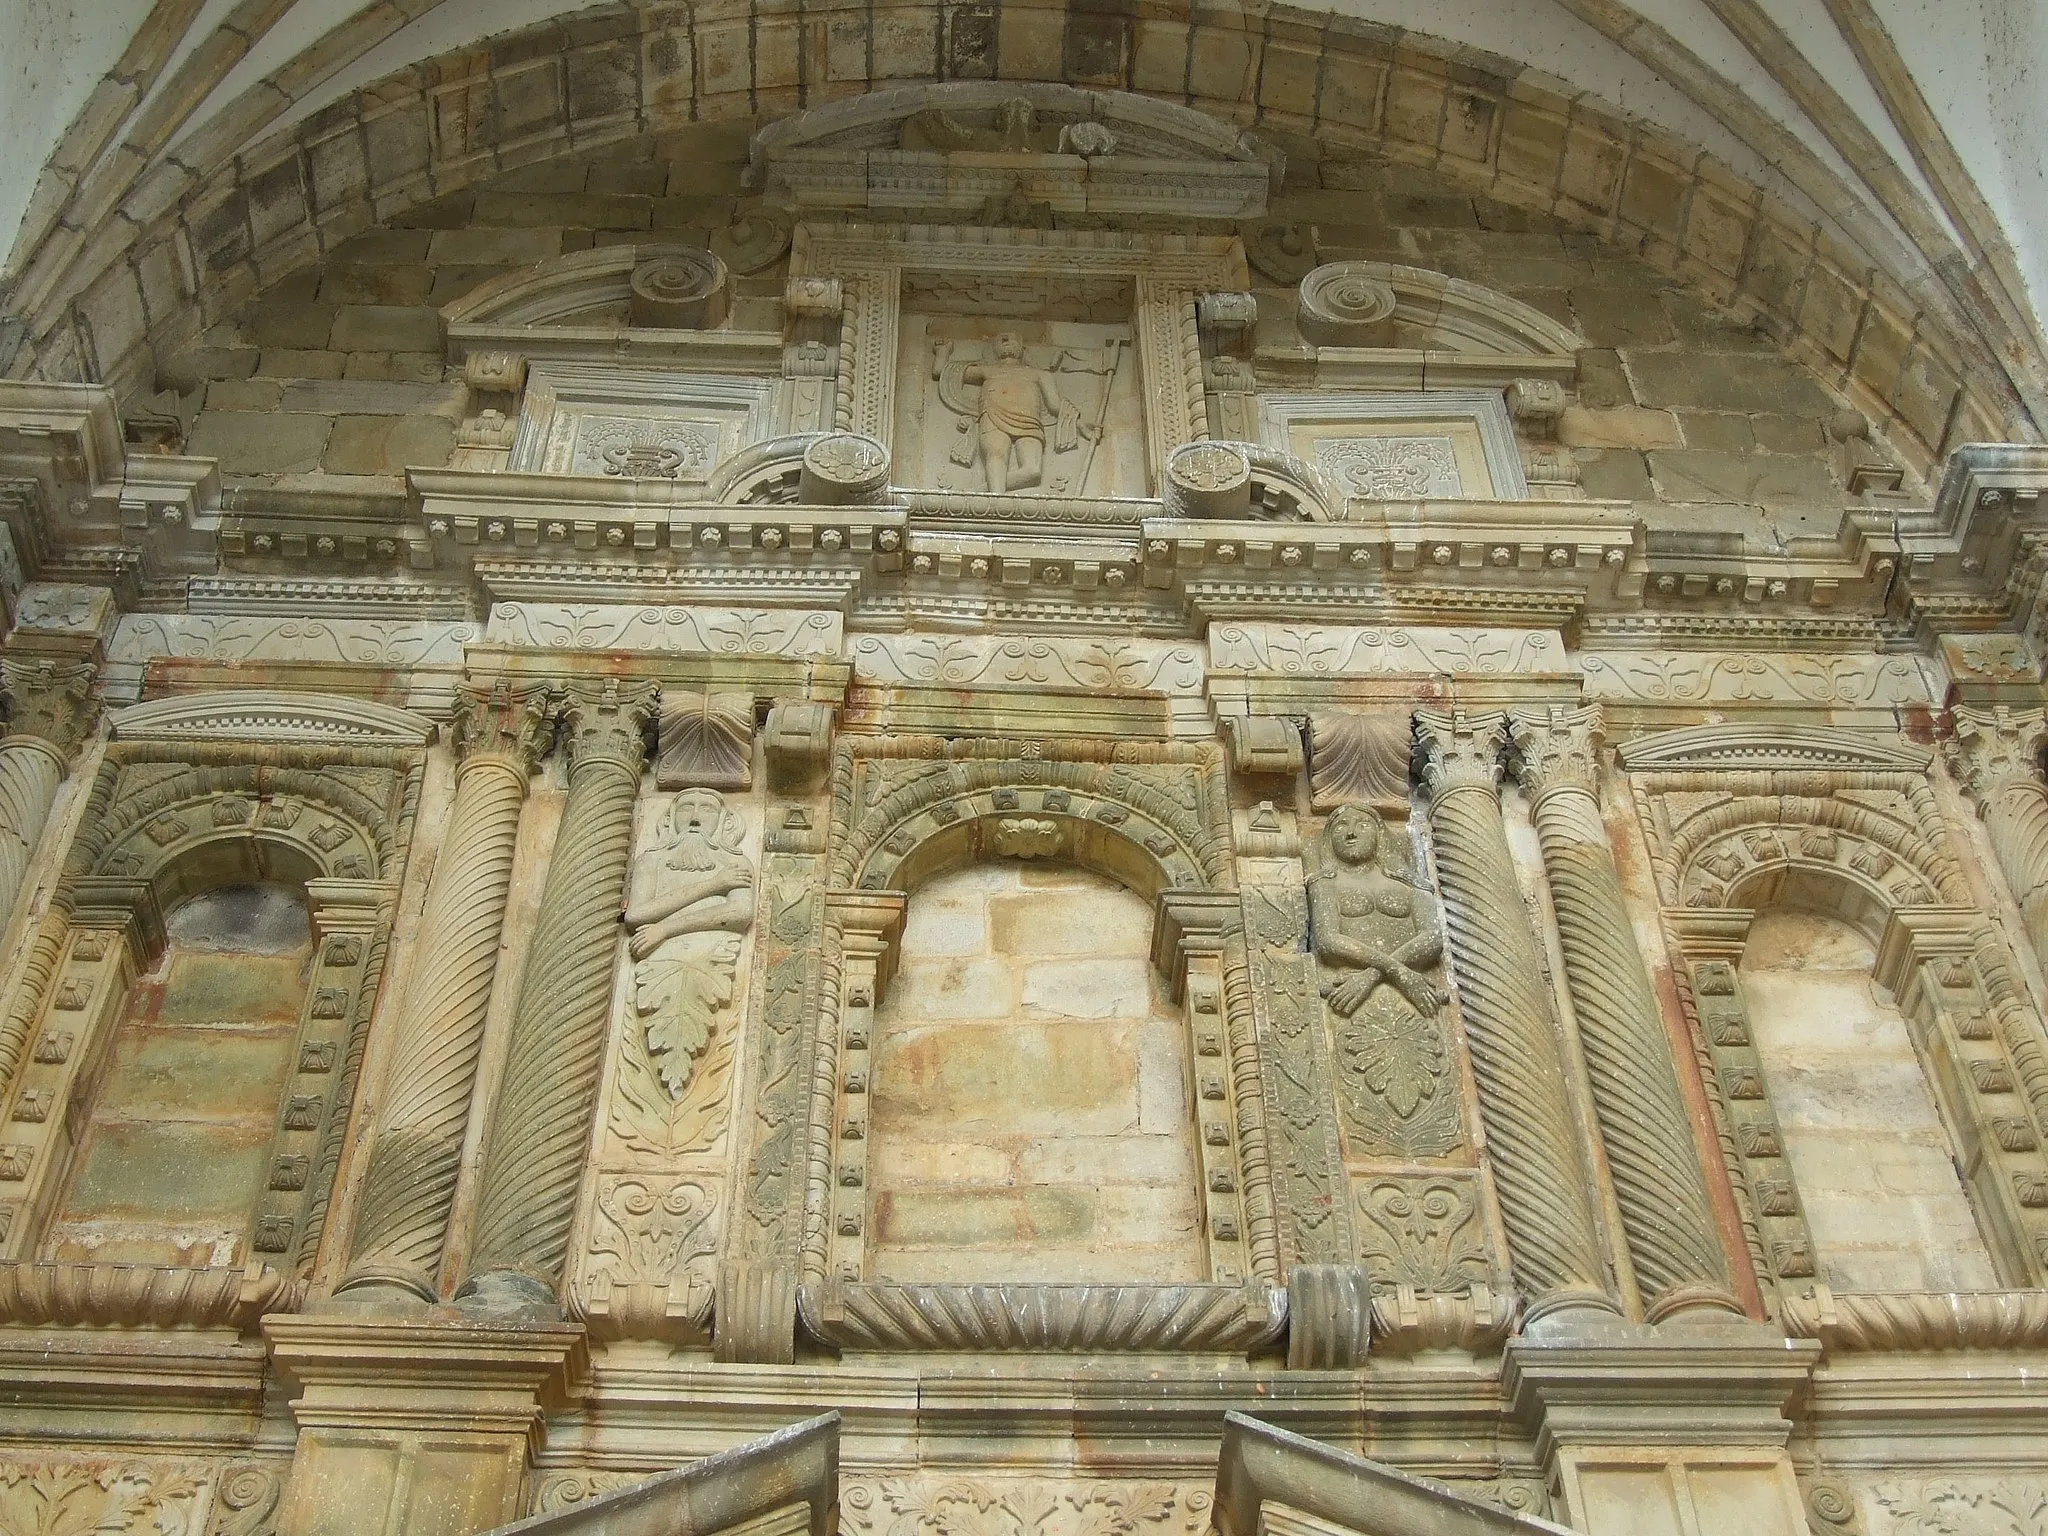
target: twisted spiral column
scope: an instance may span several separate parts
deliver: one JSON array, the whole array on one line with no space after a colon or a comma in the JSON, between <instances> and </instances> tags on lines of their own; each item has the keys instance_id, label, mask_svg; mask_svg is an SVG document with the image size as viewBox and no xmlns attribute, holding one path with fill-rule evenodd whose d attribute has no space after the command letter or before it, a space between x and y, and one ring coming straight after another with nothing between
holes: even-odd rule
<instances>
[{"instance_id":1,"label":"twisted spiral column","mask_svg":"<svg viewBox=\"0 0 2048 1536\"><path fill-rule=\"evenodd\" d=\"M64 645L51 652L29 648L17 637L0 663L0 688L4 688L9 714L9 734L0 743L0 928L10 919L61 784L82 741L94 728L98 711L92 697L99 671L92 658Z\"/></svg>"},{"instance_id":2,"label":"twisted spiral column","mask_svg":"<svg viewBox=\"0 0 2048 1536\"><path fill-rule=\"evenodd\" d=\"M66 757L52 744L36 736L12 735L0 741L0 925L11 915L68 765Z\"/></svg>"},{"instance_id":3,"label":"twisted spiral column","mask_svg":"<svg viewBox=\"0 0 2048 1536\"><path fill-rule=\"evenodd\" d=\"M1528 1317L1577 1306L1617 1311L1606 1289L1588 1179L1577 1150L1560 1039L1552 1019L1542 960L1518 887L1501 816L1498 788L1506 715L1420 712L1416 717L1435 856L1456 981L1517 1283L1529 1302Z\"/></svg>"},{"instance_id":4,"label":"twisted spiral column","mask_svg":"<svg viewBox=\"0 0 2048 1536\"><path fill-rule=\"evenodd\" d=\"M498 729L488 700L466 695L461 705L471 743L458 770L455 796L414 949L420 961L406 991L388 1096L378 1116L355 1222L350 1264L339 1291L394 1290L433 1302L510 891L522 807L544 737L544 717L533 707L507 731Z\"/></svg>"},{"instance_id":5,"label":"twisted spiral column","mask_svg":"<svg viewBox=\"0 0 2048 1536\"><path fill-rule=\"evenodd\" d=\"M1632 1261L1647 1298L1649 1320L1694 1311L1742 1313L1729 1287L1728 1272L1661 1013L1637 944L1598 803L1595 776L1602 721L1598 707L1568 710L1555 705L1547 711L1517 713L1512 724L1519 778L1528 795L1552 896L1568 988L1588 1064L1592 1095Z\"/></svg>"},{"instance_id":6,"label":"twisted spiral column","mask_svg":"<svg viewBox=\"0 0 2048 1536\"><path fill-rule=\"evenodd\" d=\"M2032 947L2048 967L2048 786L2041 778L2041 754L2048 737L2048 712L1997 707L1992 709L1956 708L1953 712L1954 734L1947 745L1949 764L1986 826L1993 852L2021 913Z\"/></svg>"},{"instance_id":7,"label":"twisted spiral column","mask_svg":"<svg viewBox=\"0 0 2048 1536\"><path fill-rule=\"evenodd\" d=\"M570 753L569 791L542 894L511 1027L508 1058L487 1138L469 1273L457 1296L488 1305L495 1290L544 1309L555 1307L595 1104L630 850L631 820L644 760L643 733L653 708L653 688L611 684L601 690L579 686L568 690L565 707Z\"/></svg>"}]
</instances>

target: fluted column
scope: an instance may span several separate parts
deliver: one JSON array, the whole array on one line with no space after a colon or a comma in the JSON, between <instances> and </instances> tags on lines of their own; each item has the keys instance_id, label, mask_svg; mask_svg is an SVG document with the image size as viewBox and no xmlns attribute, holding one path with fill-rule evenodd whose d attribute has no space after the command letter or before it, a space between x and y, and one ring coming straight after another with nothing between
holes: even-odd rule
<instances>
[{"instance_id":1,"label":"fluted column","mask_svg":"<svg viewBox=\"0 0 2048 1536\"><path fill-rule=\"evenodd\" d=\"M1591 1197L1566 1088L1562 1045L1553 1017L1537 940L1521 898L1501 816L1499 782L1507 722L1504 713L1416 714L1433 843L1454 970L1517 1284L1529 1302L1529 1318L1575 1306L1617 1311L1607 1292Z\"/></svg>"},{"instance_id":2,"label":"fluted column","mask_svg":"<svg viewBox=\"0 0 2048 1536\"><path fill-rule=\"evenodd\" d=\"M1948 758L1953 772L1986 825L1993 852L2019 908L2034 951L2048 967L2048 786L2041 777L2043 743L2048 741L2048 714L2041 709L2017 710L2002 705L1991 709L1955 708L1953 736L1948 743Z\"/></svg>"},{"instance_id":3,"label":"fluted column","mask_svg":"<svg viewBox=\"0 0 2048 1536\"><path fill-rule=\"evenodd\" d=\"M466 690L459 700L453 735L460 756L454 798L414 947L416 962L397 1021L398 1044L375 1129L354 1226L350 1265L340 1289L362 1302L409 1298L433 1302L508 901L519 825L530 777L547 742L550 718L545 692L500 690L491 694Z\"/></svg>"},{"instance_id":4,"label":"fluted column","mask_svg":"<svg viewBox=\"0 0 2048 1536\"><path fill-rule=\"evenodd\" d=\"M555 1307L598 1087L630 847L631 820L644 760L643 736L655 702L652 685L611 682L571 686L563 705L570 762L568 795L542 893L510 1032L508 1058L486 1141L469 1274L457 1296L485 1308L503 1303L547 1310Z\"/></svg>"},{"instance_id":5,"label":"fluted column","mask_svg":"<svg viewBox=\"0 0 2048 1536\"><path fill-rule=\"evenodd\" d=\"M1575 709L1553 706L1545 712L1518 712L1512 723L1518 773L1539 835L1580 1042L1587 1059L1592 1096L1634 1267L1652 1319L1698 1310L1740 1314L1742 1309L1729 1288L1728 1271L1663 1019L1635 938L1597 796L1597 758L1603 720L1597 706Z\"/></svg>"}]
</instances>

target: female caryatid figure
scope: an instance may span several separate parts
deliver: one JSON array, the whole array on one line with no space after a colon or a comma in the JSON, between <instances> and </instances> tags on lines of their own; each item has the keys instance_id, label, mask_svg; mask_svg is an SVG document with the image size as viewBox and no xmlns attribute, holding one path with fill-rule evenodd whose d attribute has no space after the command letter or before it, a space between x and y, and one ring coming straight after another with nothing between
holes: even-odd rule
<instances>
[{"instance_id":1,"label":"female caryatid figure","mask_svg":"<svg viewBox=\"0 0 2048 1536\"><path fill-rule=\"evenodd\" d=\"M1381 867L1383 831L1380 819L1367 809L1343 806L1325 826L1323 866L1307 884L1315 953L1329 975L1321 991L1336 1021L1339 1089L1353 1138L1372 1150L1409 1156L1440 1154L1456 1144L1458 1133L1453 1096L1445 1091L1446 1047L1436 1016L1446 998L1426 973L1440 962L1443 938L1431 896Z\"/></svg>"},{"instance_id":2,"label":"female caryatid figure","mask_svg":"<svg viewBox=\"0 0 2048 1536\"><path fill-rule=\"evenodd\" d=\"M718 1012L732 1002L741 940L754 915L754 869L740 849L743 827L716 791L690 788L677 794L670 806L664 841L634 859L624 915L634 967L632 1005L644 1031L647 1054L672 1099L680 1099L708 1042Z\"/></svg>"}]
</instances>

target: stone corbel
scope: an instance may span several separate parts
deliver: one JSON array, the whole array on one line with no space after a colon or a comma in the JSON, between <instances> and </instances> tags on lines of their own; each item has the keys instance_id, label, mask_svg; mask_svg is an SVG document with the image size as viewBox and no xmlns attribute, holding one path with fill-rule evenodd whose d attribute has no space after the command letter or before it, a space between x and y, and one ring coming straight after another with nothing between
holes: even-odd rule
<instances>
[{"instance_id":1,"label":"stone corbel","mask_svg":"<svg viewBox=\"0 0 2048 1536\"><path fill-rule=\"evenodd\" d=\"M1556 442L1558 423L1569 400L1563 384L1552 378L1520 378L1509 385L1506 394L1508 407L1517 426L1527 438L1533 441Z\"/></svg>"},{"instance_id":2,"label":"stone corbel","mask_svg":"<svg viewBox=\"0 0 2048 1536\"><path fill-rule=\"evenodd\" d=\"M1282 716L1251 715L1247 716L1224 716L1220 722L1229 749L1231 769L1238 773L1292 775L1302 772L1305 763L1300 726L1294 718Z\"/></svg>"},{"instance_id":3,"label":"stone corbel","mask_svg":"<svg viewBox=\"0 0 2048 1536\"><path fill-rule=\"evenodd\" d=\"M468 413L459 425L451 468L462 470L501 471L507 468L518 430L521 400L528 374L528 361L522 354L500 351L470 352L464 360L464 377L468 398Z\"/></svg>"},{"instance_id":4,"label":"stone corbel","mask_svg":"<svg viewBox=\"0 0 2048 1536\"><path fill-rule=\"evenodd\" d=\"M769 789L778 794L811 794L821 788L830 764L835 728L835 708L829 703L779 699L769 710L763 734Z\"/></svg>"}]
</instances>

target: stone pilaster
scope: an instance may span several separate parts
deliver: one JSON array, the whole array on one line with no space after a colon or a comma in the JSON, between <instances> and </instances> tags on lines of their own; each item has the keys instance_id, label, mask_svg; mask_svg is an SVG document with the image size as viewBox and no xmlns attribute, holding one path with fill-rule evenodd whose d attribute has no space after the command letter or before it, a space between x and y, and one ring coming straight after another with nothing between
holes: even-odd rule
<instances>
[{"instance_id":1,"label":"stone pilaster","mask_svg":"<svg viewBox=\"0 0 2048 1536\"><path fill-rule=\"evenodd\" d=\"M2044 743L2048 743L2048 712L1997 707L1989 709L1955 708L1954 733L1948 744L1949 763L1964 791L1984 821L1995 856L2018 905L2035 952L2048 964L2048 784L2042 781L2041 760Z\"/></svg>"},{"instance_id":2,"label":"stone pilaster","mask_svg":"<svg viewBox=\"0 0 2048 1536\"><path fill-rule=\"evenodd\" d=\"M1729 1286L1727 1266L1658 1002L1632 929L1615 859L1606 838L1596 788L1602 717L1598 707L1519 712L1511 723L1519 775L1539 835L1580 1042L1587 1059L1592 1095L1630 1251L1651 1319L1694 1310L1741 1313Z\"/></svg>"},{"instance_id":3,"label":"stone pilaster","mask_svg":"<svg viewBox=\"0 0 2048 1536\"><path fill-rule=\"evenodd\" d=\"M400 1039L378 1116L355 1222L349 1270L340 1288L359 1306L433 1302L497 962L521 815L529 779L547 743L550 721L547 696L539 689L516 693L502 687L492 694L467 689L459 697L452 736L460 757L454 799L415 944L416 963L397 1022Z\"/></svg>"},{"instance_id":4,"label":"stone pilaster","mask_svg":"<svg viewBox=\"0 0 2048 1536\"><path fill-rule=\"evenodd\" d=\"M630 847L632 815L645 757L645 733L656 701L653 685L610 680L567 687L563 707L569 755L569 790L546 878L511 1026L508 1059L486 1142L469 1273L457 1297L484 1311L506 1302L516 1309L555 1310L597 1091Z\"/></svg>"},{"instance_id":5,"label":"stone pilaster","mask_svg":"<svg viewBox=\"0 0 2048 1536\"><path fill-rule=\"evenodd\" d=\"M1465 1029L1479 1090L1517 1285L1528 1300L1531 1317L1568 1308L1616 1309L1607 1291L1590 1190L1566 1090L1562 1043L1553 1018L1538 941L1521 901L1499 804L1499 783L1507 723L1504 713L1416 714L1435 856Z\"/></svg>"}]
</instances>

